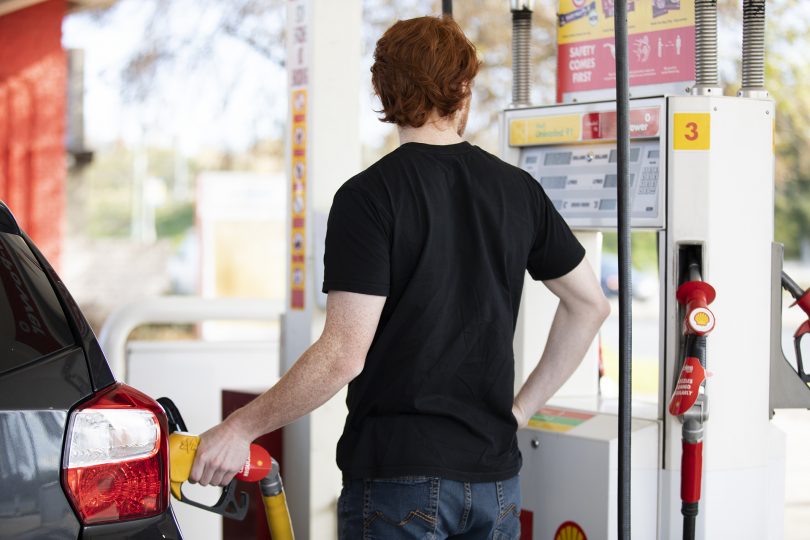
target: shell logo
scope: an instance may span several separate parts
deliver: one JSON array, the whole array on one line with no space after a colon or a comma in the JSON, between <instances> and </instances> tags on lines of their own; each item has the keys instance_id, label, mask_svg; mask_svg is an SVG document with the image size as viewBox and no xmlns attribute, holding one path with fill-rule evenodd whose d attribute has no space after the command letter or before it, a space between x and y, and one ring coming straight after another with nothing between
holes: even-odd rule
<instances>
[{"instance_id":1,"label":"shell logo","mask_svg":"<svg viewBox=\"0 0 810 540\"><path fill-rule=\"evenodd\" d=\"M576 523L572 521L566 521L560 525L555 534L554 540L587 540L585 533L581 527Z\"/></svg>"}]
</instances>

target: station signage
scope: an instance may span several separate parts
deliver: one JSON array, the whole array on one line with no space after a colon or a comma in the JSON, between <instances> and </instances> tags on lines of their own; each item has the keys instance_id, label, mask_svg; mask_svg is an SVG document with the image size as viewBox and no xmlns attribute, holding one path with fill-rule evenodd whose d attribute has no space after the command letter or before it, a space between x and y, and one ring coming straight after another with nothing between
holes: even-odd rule
<instances>
[{"instance_id":1,"label":"station signage","mask_svg":"<svg viewBox=\"0 0 810 540\"><path fill-rule=\"evenodd\" d=\"M617 116L615 111L601 111L558 115L550 115L522 118L513 118L509 124L509 145L514 146L530 146L592 141L615 140L617 135ZM660 109L656 107L644 107L630 110L630 133L632 138L643 138L658 137L660 130Z\"/></svg>"},{"instance_id":2,"label":"station signage","mask_svg":"<svg viewBox=\"0 0 810 540\"><path fill-rule=\"evenodd\" d=\"M308 98L309 68L309 49L308 0L290 0L288 7L288 29L287 64L289 79L290 136L289 177L290 208L289 241L289 309L294 310L304 310L306 302L307 266L307 226L308 130L309 115Z\"/></svg>"},{"instance_id":3,"label":"station signage","mask_svg":"<svg viewBox=\"0 0 810 540\"><path fill-rule=\"evenodd\" d=\"M633 0L628 2L628 39L630 84L633 97L642 97L682 91L694 82L695 23L694 4L691 0ZM558 5L557 28L558 59L557 80L557 102L567 102L614 98L616 75L615 71L614 0L560 0Z\"/></svg>"}]
</instances>

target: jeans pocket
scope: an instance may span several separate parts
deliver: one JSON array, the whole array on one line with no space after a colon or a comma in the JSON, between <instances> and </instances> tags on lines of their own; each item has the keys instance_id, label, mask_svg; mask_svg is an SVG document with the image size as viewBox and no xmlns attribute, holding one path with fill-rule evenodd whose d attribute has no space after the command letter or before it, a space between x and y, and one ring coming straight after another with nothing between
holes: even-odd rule
<instances>
[{"instance_id":1,"label":"jeans pocket","mask_svg":"<svg viewBox=\"0 0 810 540\"><path fill-rule=\"evenodd\" d=\"M364 538L370 539L419 538L430 538L435 530L437 521L439 478L408 476L394 478L369 480L365 481L364 505Z\"/></svg>"},{"instance_id":2,"label":"jeans pocket","mask_svg":"<svg viewBox=\"0 0 810 540\"><path fill-rule=\"evenodd\" d=\"M497 483L497 487L499 498L500 513L498 519L496 528L493 536L493 540L518 540L521 534L520 525L521 499L519 478L517 476L511 479Z\"/></svg>"}]
</instances>

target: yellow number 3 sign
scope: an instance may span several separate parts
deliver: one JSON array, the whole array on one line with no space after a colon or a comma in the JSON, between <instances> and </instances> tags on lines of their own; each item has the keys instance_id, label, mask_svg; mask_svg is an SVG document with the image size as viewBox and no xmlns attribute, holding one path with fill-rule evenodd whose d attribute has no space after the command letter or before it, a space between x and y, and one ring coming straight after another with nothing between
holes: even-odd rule
<instances>
[{"instance_id":1,"label":"yellow number 3 sign","mask_svg":"<svg viewBox=\"0 0 810 540\"><path fill-rule=\"evenodd\" d=\"M673 148L676 150L710 150L710 113L674 113L674 135Z\"/></svg>"}]
</instances>

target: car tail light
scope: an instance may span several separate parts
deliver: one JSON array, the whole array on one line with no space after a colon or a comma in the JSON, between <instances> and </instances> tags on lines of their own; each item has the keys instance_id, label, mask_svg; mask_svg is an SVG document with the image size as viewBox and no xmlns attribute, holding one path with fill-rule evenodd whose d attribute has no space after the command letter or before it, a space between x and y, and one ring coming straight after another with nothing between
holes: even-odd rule
<instances>
[{"instance_id":1,"label":"car tail light","mask_svg":"<svg viewBox=\"0 0 810 540\"><path fill-rule=\"evenodd\" d=\"M124 384L118 383L75 410L71 415L67 436L62 479L63 486L75 510L85 525L150 517L164 512L168 506L168 430L166 416L159 404L144 394Z\"/></svg>"}]
</instances>

